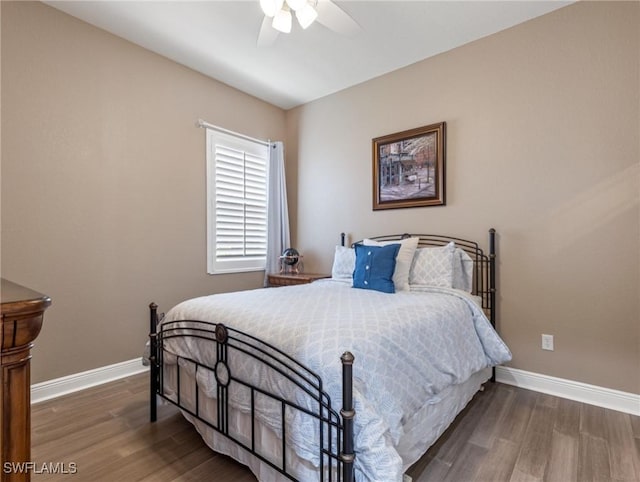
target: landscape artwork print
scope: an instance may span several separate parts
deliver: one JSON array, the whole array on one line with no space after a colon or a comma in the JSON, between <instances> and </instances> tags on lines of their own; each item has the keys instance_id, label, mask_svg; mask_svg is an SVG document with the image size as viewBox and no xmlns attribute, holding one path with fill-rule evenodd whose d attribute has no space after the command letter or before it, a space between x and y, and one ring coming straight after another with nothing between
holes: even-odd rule
<instances>
[{"instance_id":1,"label":"landscape artwork print","mask_svg":"<svg viewBox=\"0 0 640 482\"><path fill-rule=\"evenodd\" d=\"M398 208L445 205L445 122L442 122L373 139L373 210Z\"/></svg>"}]
</instances>

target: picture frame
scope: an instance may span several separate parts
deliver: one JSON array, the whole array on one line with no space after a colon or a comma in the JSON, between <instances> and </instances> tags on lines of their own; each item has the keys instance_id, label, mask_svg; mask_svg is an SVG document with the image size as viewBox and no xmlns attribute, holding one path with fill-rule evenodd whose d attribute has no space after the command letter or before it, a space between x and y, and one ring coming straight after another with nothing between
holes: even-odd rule
<instances>
[{"instance_id":1,"label":"picture frame","mask_svg":"<svg viewBox=\"0 0 640 482\"><path fill-rule=\"evenodd\" d=\"M433 206L446 205L445 190L445 146L446 122L441 122L372 139L373 195L373 210Z\"/></svg>"}]
</instances>

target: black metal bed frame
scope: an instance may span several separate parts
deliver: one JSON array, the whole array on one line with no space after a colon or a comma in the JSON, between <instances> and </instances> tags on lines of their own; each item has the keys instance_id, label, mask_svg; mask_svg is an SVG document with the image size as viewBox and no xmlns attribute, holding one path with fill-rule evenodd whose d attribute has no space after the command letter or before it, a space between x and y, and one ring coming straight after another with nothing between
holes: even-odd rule
<instances>
[{"instance_id":1,"label":"black metal bed frame","mask_svg":"<svg viewBox=\"0 0 640 482\"><path fill-rule=\"evenodd\" d=\"M493 327L495 328L496 289L495 270L496 252L495 239L496 231L492 227L489 231L489 254L485 254L477 242L449 236L424 234L415 234L387 235L368 238L380 242L401 240L412 237L419 237L418 248L446 246L450 242L454 242L456 247L465 251L474 261L472 287L472 293L481 298L482 302L482 307ZM345 233L341 233L341 245L345 245ZM354 242L352 246L363 242L362 240Z\"/></svg>"},{"instance_id":2,"label":"black metal bed frame","mask_svg":"<svg viewBox=\"0 0 640 482\"><path fill-rule=\"evenodd\" d=\"M285 410L296 410L313 418L319 424L318 456L321 482L353 482L355 457L353 425L355 414L353 403L353 354L347 351L341 356L343 403L339 413L332 407L330 397L324 390L321 378L289 355L256 337L219 323L213 323L194 320L179 320L161 323L156 303L150 303L150 315L150 422L157 421L157 396L161 397L202 422L212 429L230 439L290 480L297 480L287 470ZM485 254L476 242L453 237L437 235L393 235L370 238L379 241L400 240L411 236L420 238L418 247L443 246L452 241L471 256L474 262L473 293L482 299L482 305L491 323L495 327L496 290L495 279L495 229L489 230L489 255ZM285 378L318 408L314 409L265 390L231 372L228 357L237 353L252 358L255 362ZM173 338L188 338L212 341L217 359L213 368L191 358L177 356L176 363L177 371L176 394L173 398L165 393L164 358L165 342ZM279 465L259 452L255 439L256 425L256 398L258 394L279 403L281 411L282 459ZM195 378L195 409L181 404L180 360L199 369L210 371L215 377L217 388L216 400L217 418L215 424L201 415L198 382ZM247 443L230 432L228 424L230 410L229 399L229 386L231 382L245 388L250 394L251 442ZM342 245L345 245L345 234L341 233Z\"/></svg>"}]
</instances>

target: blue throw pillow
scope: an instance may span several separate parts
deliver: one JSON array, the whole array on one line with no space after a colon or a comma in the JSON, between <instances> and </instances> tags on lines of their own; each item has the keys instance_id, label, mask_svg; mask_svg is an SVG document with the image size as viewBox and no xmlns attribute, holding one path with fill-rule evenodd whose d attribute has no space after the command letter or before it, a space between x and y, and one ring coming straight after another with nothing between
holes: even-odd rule
<instances>
[{"instance_id":1,"label":"blue throw pillow","mask_svg":"<svg viewBox=\"0 0 640 482\"><path fill-rule=\"evenodd\" d=\"M353 277L353 287L358 288L375 290L387 293L395 293L395 286L392 280L396 264L396 257L400 248L400 244L393 244L384 246L373 246L355 245L356 262Z\"/></svg>"}]
</instances>

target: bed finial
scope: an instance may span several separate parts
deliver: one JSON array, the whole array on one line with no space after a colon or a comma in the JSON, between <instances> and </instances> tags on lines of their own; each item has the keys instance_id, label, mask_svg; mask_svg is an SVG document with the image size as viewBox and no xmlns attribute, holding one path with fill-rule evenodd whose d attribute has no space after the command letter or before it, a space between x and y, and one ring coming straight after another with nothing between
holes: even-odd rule
<instances>
[{"instance_id":1,"label":"bed finial","mask_svg":"<svg viewBox=\"0 0 640 482\"><path fill-rule=\"evenodd\" d=\"M489 231L489 257L494 258L496 253L495 252L495 237L496 231L493 227Z\"/></svg>"}]
</instances>

